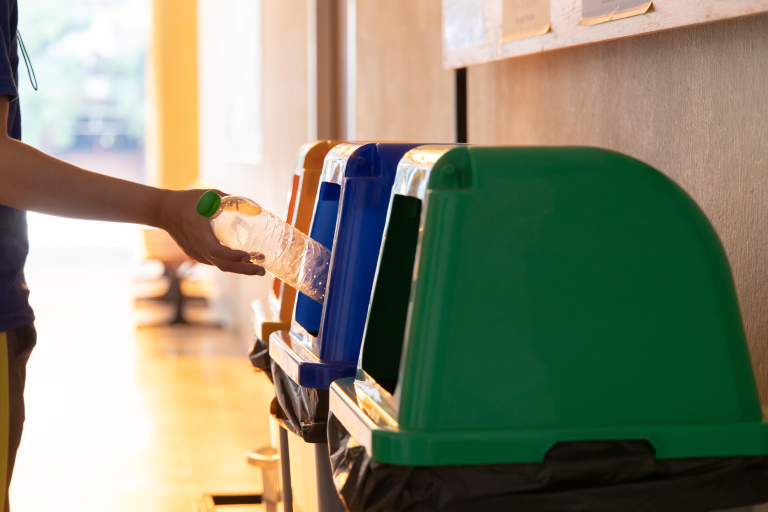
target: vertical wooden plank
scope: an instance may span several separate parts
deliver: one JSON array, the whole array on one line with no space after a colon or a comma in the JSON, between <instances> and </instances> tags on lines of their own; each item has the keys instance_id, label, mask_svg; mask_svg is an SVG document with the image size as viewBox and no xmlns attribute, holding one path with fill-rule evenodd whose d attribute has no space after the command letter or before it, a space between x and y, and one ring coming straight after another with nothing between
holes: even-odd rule
<instances>
[{"instance_id":1,"label":"vertical wooden plank","mask_svg":"<svg viewBox=\"0 0 768 512\"><path fill-rule=\"evenodd\" d=\"M198 129L197 6L196 0L153 0L153 38L151 52L152 97L154 105L154 122L148 131L153 138L150 142L148 177L151 184L172 189L185 189L198 175Z\"/></svg>"}]
</instances>

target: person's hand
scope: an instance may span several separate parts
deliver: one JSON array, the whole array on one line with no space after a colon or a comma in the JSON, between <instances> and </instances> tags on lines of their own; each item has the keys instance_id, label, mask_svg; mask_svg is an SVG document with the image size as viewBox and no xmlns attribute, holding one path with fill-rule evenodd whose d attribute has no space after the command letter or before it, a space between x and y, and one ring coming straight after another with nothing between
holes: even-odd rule
<instances>
[{"instance_id":1,"label":"person's hand","mask_svg":"<svg viewBox=\"0 0 768 512\"><path fill-rule=\"evenodd\" d=\"M252 263L248 252L231 249L221 244L214 234L210 226L209 219L202 216L197 212L197 202L207 190L188 190L180 191L162 190L157 208L157 217L156 226L167 231L189 257L194 260L202 263L214 265L223 271L247 275L265 275L265 269ZM226 194L215 190L219 194L223 196Z\"/></svg>"}]
</instances>

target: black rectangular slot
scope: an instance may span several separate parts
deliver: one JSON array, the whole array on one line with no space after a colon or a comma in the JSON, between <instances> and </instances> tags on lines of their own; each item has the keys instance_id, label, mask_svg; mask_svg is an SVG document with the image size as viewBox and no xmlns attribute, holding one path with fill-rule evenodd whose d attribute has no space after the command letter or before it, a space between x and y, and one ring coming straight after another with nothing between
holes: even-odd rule
<instances>
[{"instance_id":1,"label":"black rectangular slot","mask_svg":"<svg viewBox=\"0 0 768 512\"><path fill-rule=\"evenodd\" d=\"M368 317L362 353L362 368L380 385L392 394L396 386L403 344L413 270L418 239L421 209L421 199L395 194L385 233L376 281Z\"/></svg>"}]
</instances>

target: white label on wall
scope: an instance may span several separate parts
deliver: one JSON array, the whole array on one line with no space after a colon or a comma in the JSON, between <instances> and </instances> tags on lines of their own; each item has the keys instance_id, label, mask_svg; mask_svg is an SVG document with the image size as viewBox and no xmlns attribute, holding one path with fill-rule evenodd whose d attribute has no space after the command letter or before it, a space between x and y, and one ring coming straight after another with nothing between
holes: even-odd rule
<instances>
[{"instance_id":1,"label":"white label on wall","mask_svg":"<svg viewBox=\"0 0 768 512\"><path fill-rule=\"evenodd\" d=\"M582 0L582 17L580 25L592 25L637 15L645 13L651 7L652 1L646 0Z\"/></svg>"},{"instance_id":2,"label":"white label on wall","mask_svg":"<svg viewBox=\"0 0 768 512\"><path fill-rule=\"evenodd\" d=\"M470 46L485 41L485 0L443 0L443 31L445 50L450 51Z\"/></svg>"},{"instance_id":3,"label":"white label on wall","mask_svg":"<svg viewBox=\"0 0 768 512\"><path fill-rule=\"evenodd\" d=\"M550 30L550 0L503 0L502 7L502 42L507 42L545 34Z\"/></svg>"}]
</instances>

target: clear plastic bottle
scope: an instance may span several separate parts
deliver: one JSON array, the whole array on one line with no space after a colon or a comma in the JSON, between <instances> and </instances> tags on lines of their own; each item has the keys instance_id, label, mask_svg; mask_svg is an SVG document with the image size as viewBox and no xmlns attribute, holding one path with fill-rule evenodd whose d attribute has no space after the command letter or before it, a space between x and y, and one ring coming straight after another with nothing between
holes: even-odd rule
<instances>
[{"instance_id":1,"label":"clear plastic bottle","mask_svg":"<svg viewBox=\"0 0 768 512\"><path fill-rule=\"evenodd\" d=\"M200 214L209 218L214 234L227 247L248 252L251 256L251 261L263 267L279 279L318 302L322 304L324 299L331 253L328 249L247 198L231 196L222 197L210 190L202 196L198 203L197 209Z\"/></svg>"}]
</instances>

